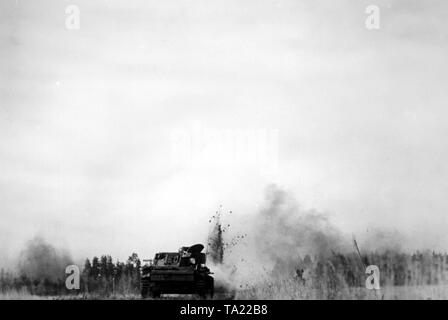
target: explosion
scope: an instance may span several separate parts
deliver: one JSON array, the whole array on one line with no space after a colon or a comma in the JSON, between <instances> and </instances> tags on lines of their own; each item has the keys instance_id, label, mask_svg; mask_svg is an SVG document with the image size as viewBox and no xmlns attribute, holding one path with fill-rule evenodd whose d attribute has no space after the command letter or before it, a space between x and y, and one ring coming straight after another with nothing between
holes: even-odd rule
<instances>
[{"instance_id":1,"label":"explosion","mask_svg":"<svg viewBox=\"0 0 448 320\"><path fill-rule=\"evenodd\" d=\"M227 215L223 217L219 210L212 220L214 224L208 240L210 261L214 266L215 278L226 286L228 290L240 289L267 278L271 278L276 274L294 274L301 256L310 255L320 259L330 256L334 252L342 252L349 249L349 243L338 229L331 224L326 216L315 211L302 209L290 194L274 185L270 185L266 188L264 203L260 210L254 215L249 215L244 218ZM232 221L232 226L236 226L237 234L230 232L230 223L225 223L226 228L222 228L224 218ZM231 237L230 241L223 238Z\"/></svg>"}]
</instances>

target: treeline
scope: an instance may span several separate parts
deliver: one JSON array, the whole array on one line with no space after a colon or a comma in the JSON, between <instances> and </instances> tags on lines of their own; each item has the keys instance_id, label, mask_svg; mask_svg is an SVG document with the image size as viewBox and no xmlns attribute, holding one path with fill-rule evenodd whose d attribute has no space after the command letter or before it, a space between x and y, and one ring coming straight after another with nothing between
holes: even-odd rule
<instances>
[{"instance_id":1,"label":"treeline","mask_svg":"<svg viewBox=\"0 0 448 320\"><path fill-rule=\"evenodd\" d=\"M80 275L80 290L68 290L65 283L67 276L65 273L65 266L61 266L55 271L51 273L46 272L51 266L52 261L38 260L30 261L29 265L20 264L16 270L7 271L3 269L0 270L0 292L17 291L25 291L30 294L35 295L44 295L55 296L60 295L81 294L106 297L113 294L129 295L130 294L139 294L141 261L136 253L133 253L126 262L114 261L110 255L104 255L90 259L86 259ZM29 272L31 268L33 272Z\"/></svg>"},{"instance_id":2,"label":"treeline","mask_svg":"<svg viewBox=\"0 0 448 320\"><path fill-rule=\"evenodd\" d=\"M345 288L361 287L365 287L366 277L366 267L370 265L375 265L379 268L380 274L380 286L414 286L448 284L448 254L444 254L427 251L410 254L394 251L386 251L381 253L375 252L365 254L361 257L355 253L349 254L345 254L333 253L332 256L324 258L306 256L303 258L299 257L297 265L293 271L282 269L281 263L277 265L272 274L280 275L289 272L300 284L307 285L315 289L319 292L325 293L325 298L332 298L332 294L336 295Z\"/></svg>"},{"instance_id":3,"label":"treeline","mask_svg":"<svg viewBox=\"0 0 448 320\"><path fill-rule=\"evenodd\" d=\"M140 286L141 266L141 262L137 254L133 253L126 262L118 262L114 263L112 257L109 255L104 255L99 258L94 256L92 260L87 259L82 272L81 283L81 290L86 293L103 295L118 294L138 294Z\"/></svg>"},{"instance_id":4,"label":"treeline","mask_svg":"<svg viewBox=\"0 0 448 320\"><path fill-rule=\"evenodd\" d=\"M240 286L240 290L237 294L237 299L365 299L378 298L376 290L365 290L367 277L365 268L370 265L377 265L380 271L380 288L386 288L386 292L407 292L412 288L422 291L425 285L432 289L436 285L448 284L448 255L427 251L410 254L394 251L386 251L381 253L375 252L364 254L360 257L357 253L342 254L333 252L330 256L312 256L307 255L289 261L278 261L273 270L268 272L267 276L261 278L260 282L250 283ZM389 291L392 289L403 291Z\"/></svg>"},{"instance_id":5,"label":"treeline","mask_svg":"<svg viewBox=\"0 0 448 320\"><path fill-rule=\"evenodd\" d=\"M65 276L55 277L49 277L35 278L23 273L17 274L17 271L6 271L2 268L0 271L0 293L7 293L11 291L19 291L34 295L61 295L69 293L65 286Z\"/></svg>"},{"instance_id":6,"label":"treeline","mask_svg":"<svg viewBox=\"0 0 448 320\"><path fill-rule=\"evenodd\" d=\"M429 251L423 252L417 252L411 255L392 251L388 251L382 254L373 253L366 255L363 262L368 265L373 264L379 267L384 285L393 285L397 286L408 285L435 285L448 283L448 254L443 254Z\"/></svg>"}]
</instances>

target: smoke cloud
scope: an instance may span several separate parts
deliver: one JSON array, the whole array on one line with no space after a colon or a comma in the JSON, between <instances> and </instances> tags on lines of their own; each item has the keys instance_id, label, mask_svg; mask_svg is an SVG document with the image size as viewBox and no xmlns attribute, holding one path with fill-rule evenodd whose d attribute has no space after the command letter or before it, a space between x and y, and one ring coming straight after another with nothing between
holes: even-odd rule
<instances>
[{"instance_id":1,"label":"smoke cloud","mask_svg":"<svg viewBox=\"0 0 448 320\"><path fill-rule=\"evenodd\" d=\"M212 265L212 269L215 273L215 277L222 286L233 289L242 289L246 286L274 277L283 276L294 276L296 270L307 254L313 260L323 261L335 254L355 253L351 233L340 230L332 222L328 214L321 213L316 210L303 208L292 194L273 184L266 187L263 202L258 211L253 214L240 216L226 215L216 222L226 226L222 238L212 234L214 241L213 250L220 250L224 246L224 256L223 263ZM372 230L362 235L360 243L361 252L383 252L387 250L400 251L405 240L398 231L382 230ZM216 242L217 238L222 239L220 246ZM221 230L215 226L213 230Z\"/></svg>"},{"instance_id":2,"label":"smoke cloud","mask_svg":"<svg viewBox=\"0 0 448 320\"><path fill-rule=\"evenodd\" d=\"M333 251L339 251L347 249L347 244L343 236L342 232L332 225L327 216L314 210L308 210L301 208L293 196L275 185L271 185L267 187L265 194L265 205L260 211L254 224L256 227L254 231L255 247L259 255L264 255L274 261L280 260L284 261L297 260L298 256L306 254L315 255L324 257L329 255Z\"/></svg>"},{"instance_id":3,"label":"smoke cloud","mask_svg":"<svg viewBox=\"0 0 448 320\"><path fill-rule=\"evenodd\" d=\"M65 268L69 265L74 263L69 253L65 250L59 249L48 243L42 237L35 237L35 238L27 242L26 246L20 255L18 266L20 275L24 275L32 281L47 281L54 282L65 278Z\"/></svg>"},{"instance_id":4,"label":"smoke cloud","mask_svg":"<svg viewBox=\"0 0 448 320\"><path fill-rule=\"evenodd\" d=\"M215 272L215 278L227 288L240 289L247 285L258 281L277 272L282 273L293 272L300 258L307 254L321 259L330 255L334 252L342 252L349 249L349 242L347 237L331 223L327 216L314 210L309 210L302 208L291 194L275 185L268 185L265 190L264 200L259 210L254 214L241 216L227 215L216 221L217 224L223 223L226 227L223 236L212 234L213 244L212 249L216 251L224 247L224 257L222 265L215 263L212 267ZM220 245L215 241L219 238L223 238ZM221 229L214 226L214 233ZM211 256L216 254L212 251Z\"/></svg>"}]
</instances>

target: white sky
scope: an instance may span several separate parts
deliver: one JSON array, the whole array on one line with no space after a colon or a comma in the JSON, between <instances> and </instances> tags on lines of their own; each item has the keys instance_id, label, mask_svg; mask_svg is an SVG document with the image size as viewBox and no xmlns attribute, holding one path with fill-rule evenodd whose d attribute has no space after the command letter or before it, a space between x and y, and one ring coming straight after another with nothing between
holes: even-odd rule
<instances>
[{"instance_id":1,"label":"white sky","mask_svg":"<svg viewBox=\"0 0 448 320\"><path fill-rule=\"evenodd\" d=\"M447 105L448 5L447 1L348 1L185 0L167 1L44 1L2 0L0 4L0 263L12 258L25 241L38 234L69 248L76 257L107 253L124 260L133 250L146 258L158 250L170 250L202 240L207 231L207 220L220 204L240 215L257 212L266 184L273 182L293 193L303 206L326 212L343 231L361 233L373 226L391 226L413 237L412 245L446 249L448 245L447 227L448 191ZM277 175L263 175L255 165L192 164L186 159L173 159L173 132L179 129L193 133L199 126L220 132L261 130L278 132ZM380 30L368 31L364 25L368 4L377 4L381 10ZM65 26L67 4L77 4L80 9L80 30L68 31Z\"/></svg>"}]
</instances>

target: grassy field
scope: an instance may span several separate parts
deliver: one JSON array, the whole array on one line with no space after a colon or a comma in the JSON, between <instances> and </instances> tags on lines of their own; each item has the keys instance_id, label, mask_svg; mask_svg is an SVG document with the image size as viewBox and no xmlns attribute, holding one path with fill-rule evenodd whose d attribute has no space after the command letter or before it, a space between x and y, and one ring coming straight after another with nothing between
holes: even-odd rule
<instances>
[{"instance_id":1,"label":"grassy field","mask_svg":"<svg viewBox=\"0 0 448 320\"><path fill-rule=\"evenodd\" d=\"M331 298L341 300L444 300L448 299L448 285L428 285L424 286L391 286L383 287L378 291L361 288L348 288L341 290ZM254 299L294 300L317 299L321 299L323 293L311 288L303 287L299 287L291 283L282 282L275 285L259 286L250 289L242 290L232 293L217 293L213 299L222 300L237 299L241 300ZM43 296L31 295L25 290L18 291L13 290L0 293L0 300L106 300L141 300L140 295L132 294L113 294L105 296L82 294L75 295L53 296ZM168 300L178 300L182 299L193 300L200 299L194 295L164 295L159 299Z\"/></svg>"},{"instance_id":2,"label":"grassy field","mask_svg":"<svg viewBox=\"0 0 448 320\"><path fill-rule=\"evenodd\" d=\"M448 300L448 286L444 285L435 285L433 286L398 286L394 287L390 286L381 288L379 291L373 290L368 290L364 288L347 288L338 292L333 298L337 300ZM297 300L322 299L322 293L318 293L316 289L298 288L291 290L287 287L277 287L259 287L249 290L237 292L235 299L264 299Z\"/></svg>"}]
</instances>

